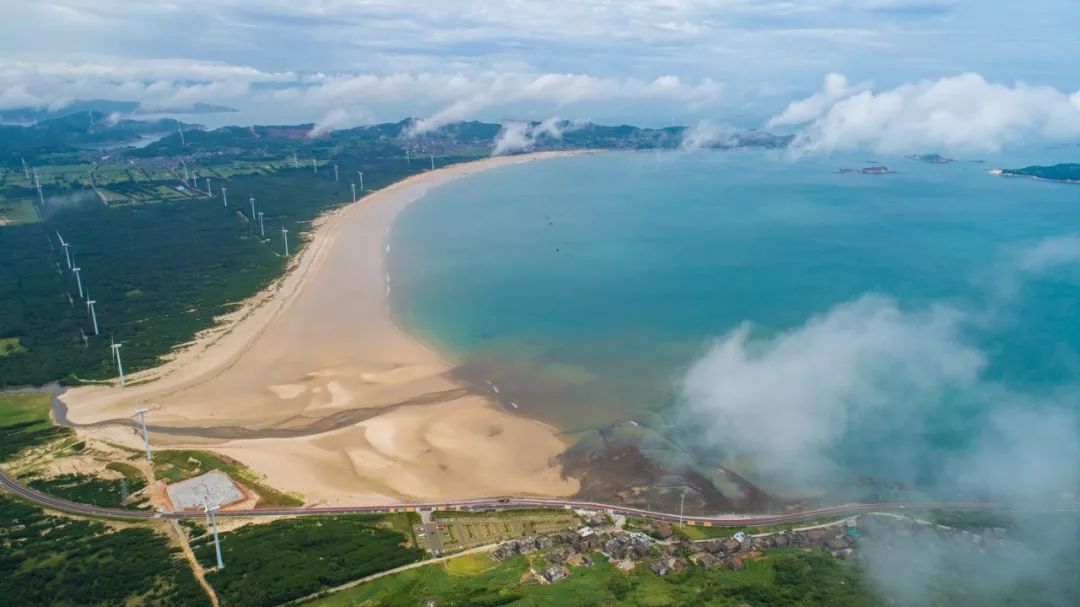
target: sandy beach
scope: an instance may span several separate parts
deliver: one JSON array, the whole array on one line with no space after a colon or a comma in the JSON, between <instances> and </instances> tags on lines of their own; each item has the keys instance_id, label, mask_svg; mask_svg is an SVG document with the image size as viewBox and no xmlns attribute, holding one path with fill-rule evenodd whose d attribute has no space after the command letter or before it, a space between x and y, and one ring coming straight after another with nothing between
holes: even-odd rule
<instances>
[{"instance_id":1,"label":"sandy beach","mask_svg":"<svg viewBox=\"0 0 1080 607\"><path fill-rule=\"evenodd\" d=\"M553 429L537 421L504 411L486 397L448 378L453 364L400 331L393 322L386 297L393 285L385 264L389 229L397 214L433 188L478 171L558 155L545 153L480 160L414 176L322 217L286 276L177 354L168 364L130 376L126 388L97 386L71 389L61 397L74 424L90 424L131 417L138 399L148 410L147 423L171 429L151 435L158 447L197 447L223 453L251 467L276 488L301 494L309 504L354 504L412 499L432 500L500 495L572 495L579 487L574 479L564 479L554 459L567 448ZM133 431L110 428L79 430L123 435L133 447L142 443Z\"/></svg>"}]
</instances>

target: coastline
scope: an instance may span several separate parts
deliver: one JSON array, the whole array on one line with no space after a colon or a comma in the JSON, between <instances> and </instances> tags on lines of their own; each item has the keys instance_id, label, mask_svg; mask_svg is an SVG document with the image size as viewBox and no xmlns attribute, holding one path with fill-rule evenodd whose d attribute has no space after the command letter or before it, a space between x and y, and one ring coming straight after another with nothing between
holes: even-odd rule
<instances>
[{"instance_id":1,"label":"coastline","mask_svg":"<svg viewBox=\"0 0 1080 607\"><path fill-rule=\"evenodd\" d=\"M399 213L434 188L464 176L505 165L590 152L548 152L483 159L413 176L321 216L286 274L157 368L131 374L128 387L94 386L74 388L60 397L73 425L103 425L79 430L134 444L140 440L127 426L137 400L147 409L153 442L163 448L210 448L246 464L277 488L304 495L309 505L412 499L447 499L509 494L564 496L577 492L577 481L564 478L554 459L567 448L550 425L508 412L449 378L454 363L398 325L387 298L392 289L386 267L389 229Z\"/></svg>"}]
</instances>

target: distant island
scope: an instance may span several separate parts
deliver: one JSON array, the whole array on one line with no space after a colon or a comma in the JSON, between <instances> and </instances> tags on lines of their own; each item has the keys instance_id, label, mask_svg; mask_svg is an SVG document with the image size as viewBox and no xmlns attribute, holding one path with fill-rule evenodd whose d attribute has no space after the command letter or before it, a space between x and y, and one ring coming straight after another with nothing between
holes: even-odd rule
<instances>
[{"instance_id":1,"label":"distant island","mask_svg":"<svg viewBox=\"0 0 1080 607\"><path fill-rule=\"evenodd\" d=\"M870 166L859 169L849 168L842 168L834 172L839 174L850 173L858 173L868 175L879 175L892 174L896 172L883 165L879 165L875 166Z\"/></svg>"},{"instance_id":2,"label":"distant island","mask_svg":"<svg viewBox=\"0 0 1080 607\"><path fill-rule=\"evenodd\" d=\"M187 106L154 108L145 106L139 102L101 99L87 100L75 99L59 108L41 107L22 107L0 110L0 122L16 124L28 124L50 119L61 118L75 114L92 112L98 114L107 115L117 114L122 116L176 114L231 113L238 110L227 106L197 102Z\"/></svg>"},{"instance_id":3,"label":"distant island","mask_svg":"<svg viewBox=\"0 0 1080 607\"><path fill-rule=\"evenodd\" d=\"M1080 183L1080 163L1066 163L1046 166L1035 165L1017 169L990 169L990 174L999 176L1014 177L1022 177L1066 183Z\"/></svg>"},{"instance_id":4,"label":"distant island","mask_svg":"<svg viewBox=\"0 0 1080 607\"><path fill-rule=\"evenodd\" d=\"M954 162L954 159L935 153L928 154L917 154L909 155L907 158L933 164L945 164Z\"/></svg>"}]
</instances>

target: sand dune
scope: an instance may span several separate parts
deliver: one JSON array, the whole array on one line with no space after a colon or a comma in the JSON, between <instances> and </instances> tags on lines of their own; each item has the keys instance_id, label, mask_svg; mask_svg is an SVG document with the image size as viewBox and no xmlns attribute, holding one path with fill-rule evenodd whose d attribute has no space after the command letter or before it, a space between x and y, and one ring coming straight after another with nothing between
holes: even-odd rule
<instances>
[{"instance_id":1,"label":"sand dune","mask_svg":"<svg viewBox=\"0 0 1080 607\"><path fill-rule=\"evenodd\" d=\"M234 426L254 431L255 438L224 440L160 434L153 438L158 445L210 447L250 466L278 488L300 493L313 503L357 503L395 499L444 499L513 494L571 495L578 488L574 479L563 479L553 459L566 448L552 429L539 422L506 412L447 377L452 364L397 330L387 308L385 259L388 228L399 212L432 188L476 171L553 155L495 158L450 167L410 178L322 218L311 240L287 276L164 366L137 374L128 387L83 387L63 394L71 422L86 423L131 416L137 398L152 410L147 421L158 426L208 428ZM314 422L328 419L359 420L333 430L285 438L262 438L284 429L321 427Z\"/></svg>"}]
</instances>

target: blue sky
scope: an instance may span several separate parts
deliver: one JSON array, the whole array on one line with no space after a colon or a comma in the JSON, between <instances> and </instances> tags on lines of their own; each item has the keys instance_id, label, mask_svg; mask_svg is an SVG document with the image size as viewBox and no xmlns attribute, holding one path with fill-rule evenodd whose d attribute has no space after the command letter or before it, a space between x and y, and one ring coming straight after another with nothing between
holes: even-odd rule
<instances>
[{"instance_id":1,"label":"blue sky","mask_svg":"<svg viewBox=\"0 0 1080 607\"><path fill-rule=\"evenodd\" d=\"M189 0L181 1L107 0L3 0L6 18L0 26L0 107L51 104L88 96L135 99L163 109L203 101L242 108L241 122L324 122L328 128L412 116L499 120L560 118L649 124L710 122L760 127L781 113L789 102L819 92L826 75L834 73L876 94L921 81L935 82L974 72L989 84L1047 86L1062 94L1057 107L1037 110L1038 130L1061 130L1062 100L1080 89L1080 72L1073 63L1080 54L1080 0L721 0L443 1L426 3L371 0Z\"/></svg>"}]
</instances>

